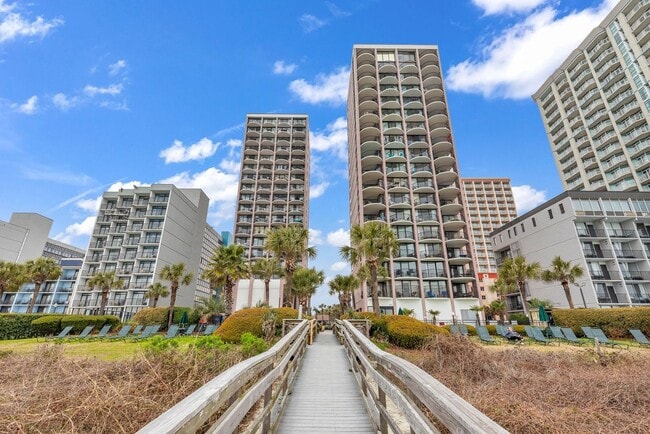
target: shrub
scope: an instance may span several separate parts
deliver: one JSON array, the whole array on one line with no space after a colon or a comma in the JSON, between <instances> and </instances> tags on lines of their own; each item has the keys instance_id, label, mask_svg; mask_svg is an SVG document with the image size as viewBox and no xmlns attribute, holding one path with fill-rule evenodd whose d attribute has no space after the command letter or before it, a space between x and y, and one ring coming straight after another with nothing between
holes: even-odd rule
<instances>
[{"instance_id":1,"label":"shrub","mask_svg":"<svg viewBox=\"0 0 650 434\"><path fill-rule=\"evenodd\" d=\"M477 335L475 326L470 325L466 325L466 327L468 331L468 335L472 336L476 336ZM451 333L451 325L453 324L446 324L443 326L439 326ZM491 333L495 332L495 330L494 326L487 326ZM492 327L491 329L489 328Z\"/></svg>"},{"instance_id":2,"label":"shrub","mask_svg":"<svg viewBox=\"0 0 650 434\"><path fill-rule=\"evenodd\" d=\"M244 357L251 357L261 353L267 350L268 346L266 342L263 338L258 337L249 332L246 332L242 334L240 342L241 342L241 349Z\"/></svg>"},{"instance_id":3,"label":"shrub","mask_svg":"<svg viewBox=\"0 0 650 434\"><path fill-rule=\"evenodd\" d=\"M60 324L63 317L63 315L54 315L38 318L32 321L31 325L34 332L36 336L45 336L57 334L60 332L61 328Z\"/></svg>"},{"instance_id":4,"label":"shrub","mask_svg":"<svg viewBox=\"0 0 650 434\"><path fill-rule=\"evenodd\" d=\"M449 333L445 328L429 324L408 316L392 315L388 315L383 317L386 322L386 326L389 342L400 347L410 349L418 348L422 347L427 340L435 334Z\"/></svg>"},{"instance_id":5,"label":"shrub","mask_svg":"<svg viewBox=\"0 0 650 434\"><path fill-rule=\"evenodd\" d=\"M509 319L513 321L518 321L516 322L520 325L530 325L530 321L528 317L525 314L521 313L514 313L509 315Z\"/></svg>"},{"instance_id":6,"label":"shrub","mask_svg":"<svg viewBox=\"0 0 650 434\"><path fill-rule=\"evenodd\" d=\"M138 325L142 325L146 326L151 325L161 325L161 330L166 330L169 308L167 307L158 307L154 308L145 308L137 312L132 319L131 322ZM198 318L197 314L191 312L193 309L186 307L174 307L174 314L173 323L179 324L184 312L187 313L189 323L198 323ZM196 321L192 321L194 317Z\"/></svg>"},{"instance_id":7,"label":"shrub","mask_svg":"<svg viewBox=\"0 0 650 434\"><path fill-rule=\"evenodd\" d=\"M272 309L261 307L263 308L249 308L240 310L230 315L217 330L216 334L222 338L226 342L235 343L239 343L243 334L248 332L257 337L263 337L262 323L264 314L270 310L275 313L277 317L276 330L276 335L281 333L282 319L294 319L298 317L298 313L295 309L287 308L278 308Z\"/></svg>"},{"instance_id":8,"label":"shrub","mask_svg":"<svg viewBox=\"0 0 650 434\"><path fill-rule=\"evenodd\" d=\"M524 325L516 325L510 326L506 325L506 327L512 327L514 331L518 333L523 336L526 336L525 327ZM487 326L486 326L488 330L491 335L497 335L496 326L494 325L489 325Z\"/></svg>"},{"instance_id":9,"label":"shrub","mask_svg":"<svg viewBox=\"0 0 650 434\"><path fill-rule=\"evenodd\" d=\"M628 329L639 329L647 335L650 334L650 308L646 307L635 307L633 308L593 309L553 309L552 315L556 325L572 328L578 336L584 336L580 326L598 327L602 329L606 335L612 338L619 338L630 337Z\"/></svg>"},{"instance_id":10,"label":"shrub","mask_svg":"<svg viewBox=\"0 0 650 434\"><path fill-rule=\"evenodd\" d=\"M201 350L214 349L226 351L232 346L224 342L219 336L215 335L209 336L203 336L196 338L195 342L189 345Z\"/></svg>"},{"instance_id":11,"label":"shrub","mask_svg":"<svg viewBox=\"0 0 650 434\"><path fill-rule=\"evenodd\" d=\"M160 353L169 349L173 348L177 348L179 345L176 339L165 339L162 335L157 335L149 339L145 347L145 351L156 353Z\"/></svg>"},{"instance_id":12,"label":"shrub","mask_svg":"<svg viewBox=\"0 0 650 434\"><path fill-rule=\"evenodd\" d=\"M114 326L120 323L119 318L111 315L66 315L61 317L60 322L60 328L62 329L68 326L73 326L72 333L79 333L86 327L92 325L96 328L100 328L107 324Z\"/></svg>"},{"instance_id":13,"label":"shrub","mask_svg":"<svg viewBox=\"0 0 650 434\"><path fill-rule=\"evenodd\" d=\"M33 337L37 335L32 326L32 321L39 318L49 316L49 314L0 314L0 339L17 339Z\"/></svg>"}]
</instances>

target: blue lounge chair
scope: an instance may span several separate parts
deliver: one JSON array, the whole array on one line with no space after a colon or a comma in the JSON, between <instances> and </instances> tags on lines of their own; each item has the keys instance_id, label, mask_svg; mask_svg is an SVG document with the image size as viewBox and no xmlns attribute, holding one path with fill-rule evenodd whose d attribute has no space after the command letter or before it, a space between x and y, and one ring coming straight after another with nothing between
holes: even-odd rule
<instances>
[{"instance_id":1,"label":"blue lounge chair","mask_svg":"<svg viewBox=\"0 0 650 434\"><path fill-rule=\"evenodd\" d=\"M489 332L485 326L477 326L476 328L477 334L480 340L483 342L491 344L498 344L498 341L493 338L489 335Z\"/></svg>"},{"instance_id":2,"label":"blue lounge chair","mask_svg":"<svg viewBox=\"0 0 650 434\"><path fill-rule=\"evenodd\" d=\"M582 345L586 343L586 342L579 340L571 328L567 327L563 327L562 326L561 331L565 338L568 342L573 344Z\"/></svg>"},{"instance_id":3,"label":"blue lounge chair","mask_svg":"<svg viewBox=\"0 0 650 434\"><path fill-rule=\"evenodd\" d=\"M176 337L179 331L179 325L172 325L168 330L165 336L163 337L166 339L170 339Z\"/></svg>"},{"instance_id":4,"label":"blue lounge chair","mask_svg":"<svg viewBox=\"0 0 650 434\"><path fill-rule=\"evenodd\" d=\"M466 338L469 334L467 327L465 324L462 323L458 325L461 335L466 336Z\"/></svg>"},{"instance_id":5,"label":"blue lounge chair","mask_svg":"<svg viewBox=\"0 0 650 434\"><path fill-rule=\"evenodd\" d=\"M144 326L142 325L137 325L134 329L131 335L132 336L134 337L141 334L143 331Z\"/></svg>"},{"instance_id":6,"label":"blue lounge chair","mask_svg":"<svg viewBox=\"0 0 650 434\"><path fill-rule=\"evenodd\" d=\"M552 341L545 337L543 333L539 327L531 327L532 335L532 339L536 342L542 343L546 345L556 343L560 346L560 343L556 341Z\"/></svg>"},{"instance_id":7,"label":"blue lounge chair","mask_svg":"<svg viewBox=\"0 0 650 434\"><path fill-rule=\"evenodd\" d=\"M611 346L613 348L617 346L620 347L626 346L624 347L629 348L629 345L623 344L609 340L608 338L603 331L599 328L591 328L591 330L594 336L594 339L598 340L599 343L607 346Z\"/></svg>"},{"instance_id":8,"label":"blue lounge chair","mask_svg":"<svg viewBox=\"0 0 650 434\"><path fill-rule=\"evenodd\" d=\"M595 336L591 327L585 326L581 326L581 328L585 336L586 337L590 339L595 339Z\"/></svg>"},{"instance_id":9,"label":"blue lounge chair","mask_svg":"<svg viewBox=\"0 0 650 434\"><path fill-rule=\"evenodd\" d=\"M192 324L187 327L182 334L182 336L191 336L194 331L196 328L196 324Z\"/></svg>"},{"instance_id":10,"label":"blue lounge chair","mask_svg":"<svg viewBox=\"0 0 650 434\"><path fill-rule=\"evenodd\" d=\"M550 331L550 334L552 338L560 340L566 340L566 338L563 333L560 327L556 326L549 326L548 330Z\"/></svg>"},{"instance_id":11,"label":"blue lounge chair","mask_svg":"<svg viewBox=\"0 0 650 434\"><path fill-rule=\"evenodd\" d=\"M630 332L636 341L641 347L646 346L650 347L650 341L643 333L643 332L637 329L629 329Z\"/></svg>"},{"instance_id":12,"label":"blue lounge chair","mask_svg":"<svg viewBox=\"0 0 650 434\"><path fill-rule=\"evenodd\" d=\"M208 336L213 334L217 327L217 325L211 324L213 325L208 325L202 334L205 336Z\"/></svg>"},{"instance_id":13,"label":"blue lounge chair","mask_svg":"<svg viewBox=\"0 0 650 434\"><path fill-rule=\"evenodd\" d=\"M145 327L144 331L138 336L135 336L131 338L134 340L141 340L146 339L153 336L157 333L161 326L161 325L157 324L159 325L153 325Z\"/></svg>"},{"instance_id":14,"label":"blue lounge chair","mask_svg":"<svg viewBox=\"0 0 650 434\"><path fill-rule=\"evenodd\" d=\"M56 340L63 339L72 331L73 327L74 326L66 326L59 334L47 339L54 339Z\"/></svg>"},{"instance_id":15,"label":"blue lounge chair","mask_svg":"<svg viewBox=\"0 0 650 434\"><path fill-rule=\"evenodd\" d=\"M453 325L450 325L450 333L457 336L461 336L461 332L459 326L455 324L451 324Z\"/></svg>"},{"instance_id":16,"label":"blue lounge chair","mask_svg":"<svg viewBox=\"0 0 650 434\"><path fill-rule=\"evenodd\" d=\"M94 328L94 325L90 325L85 327L81 333L77 336L69 336L65 339L67 340L82 340L87 338L90 334Z\"/></svg>"},{"instance_id":17,"label":"blue lounge chair","mask_svg":"<svg viewBox=\"0 0 650 434\"><path fill-rule=\"evenodd\" d=\"M116 335L112 335L106 337L109 339L125 339L130 331L132 326L128 325L124 325Z\"/></svg>"},{"instance_id":18,"label":"blue lounge chair","mask_svg":"<svg viewBox=\"0 0 650 434\"><path fill-rule=\"evenodd\" d=\"M104 325L96 336L90 336L91 339L101 339L107 337L108 333L109 333L112 326L110 325Z\"/></svg>"}]
</instances>

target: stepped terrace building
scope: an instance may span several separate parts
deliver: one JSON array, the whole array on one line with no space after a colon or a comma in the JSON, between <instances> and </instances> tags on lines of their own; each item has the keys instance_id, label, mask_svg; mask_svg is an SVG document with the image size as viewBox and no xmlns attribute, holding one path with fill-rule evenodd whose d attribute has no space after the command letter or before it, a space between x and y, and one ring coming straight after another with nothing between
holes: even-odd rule
<instances>
[{"instance_id":1,"label":"stepped terrace building","mask_svg":"<svg viewBox=\"0 0 650 434\"><path fill-rule=\"evenodd\" d=\"M622 0L614 8L547 80L533 96L539 108L558 170L566 190L650 191L650 74L648 63L650 58L650 0Z\"/></svg>"},{"instance_id":2,"label":"stepped terrace building","mask_svg":"<svg viewBox=\"0 0 650 434\"><path fill-rule=\"evenodd\" d=\"M246 120L246 127L243 148L240 180L234 228L234 243L244 247L246 258L251 261L268 256L263 248L268 233L271 229L294 225L308 226L309 204L309 131L307 115L293 114L248 114ZM255 305L264 299L264 281L257 279L247 279L239 281L234 296L235 309ZM270 294L270 306L281 306L282 294L281 281L279 277L271 281Z\"/></svg>"},{"instance_id":3,"label":"stepped terrace building","mask_svg":"<svg viewBox=\"0 0 650 434\"><path fill-rule=\"evenodd\" d=\"M349 152L350 205L350 224L358 225L377 220L389 224L399 240L399 250L385 265L389 275L380 281L380 303L382 311L395 313L404 308L413 309L416 317L424 319L430 309L440 311L439 319L449 321L453 319L474 319L470 307L478 304L475 268L468 230L468 218L465 210L437 46L430 45L354 45L347 109ZM368 286L355 292L353 303L357 310L366 310L372 307Z\"/></svg>"}]
</instances>

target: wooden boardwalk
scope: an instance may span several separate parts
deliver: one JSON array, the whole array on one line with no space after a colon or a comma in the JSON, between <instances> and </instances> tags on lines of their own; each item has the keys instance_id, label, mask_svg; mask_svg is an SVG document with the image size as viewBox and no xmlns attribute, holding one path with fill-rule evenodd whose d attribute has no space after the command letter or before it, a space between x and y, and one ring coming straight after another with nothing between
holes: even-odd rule
<instances>
[{"instance_id":1,"label":"wooden boardwalk","mask_svg":"<svg viewBox=\"0 0 650 434\"><path fill-rule=\"evenodd\" d=\"M331 332L327 331L317 335L314 344L308 348L290 396L287 401L276 432L286 434L305 433L376 433L366 410L360 390L352 372L344 350Z\"/></svg>"}]
</instances>

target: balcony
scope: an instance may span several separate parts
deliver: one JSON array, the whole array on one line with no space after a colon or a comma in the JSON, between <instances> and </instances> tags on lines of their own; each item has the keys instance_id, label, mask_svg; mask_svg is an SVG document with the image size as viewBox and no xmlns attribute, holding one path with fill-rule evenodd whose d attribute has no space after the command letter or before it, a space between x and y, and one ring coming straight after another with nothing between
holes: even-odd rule
<instances>
[{"instance_id":1,"label":"balcony","mask_svg":"<svg viewBox=\"0 0 650 434\"><path fill-rule=\"evenodd\" d=\"M617 229L609 229L609 233L610 237L615 238L631 238L635 236L635 231L633 230Z\"/></svg>"},{"instance_id":2,"label":"balcony","mask_svg":"<svg viewBox=\"0 0 650 434\"><path fill-rule=\"evenodd\" d=\"M614 251L616 255L617 258L622 259L645 259L644 256L644 251L642 250L624 249L615 249Z\"/></svg>"},{"instance_id":3,"label":"balcony","mask_svg":"<svg viewBox=\"0 0 650 434\"><path fill-rule=\"evenodd\" d=\"M644 271L623 271L623 276L622 276L624 280L645 281L647 280L650 281L650 272Z\"/></svg>"}]
</instances>

